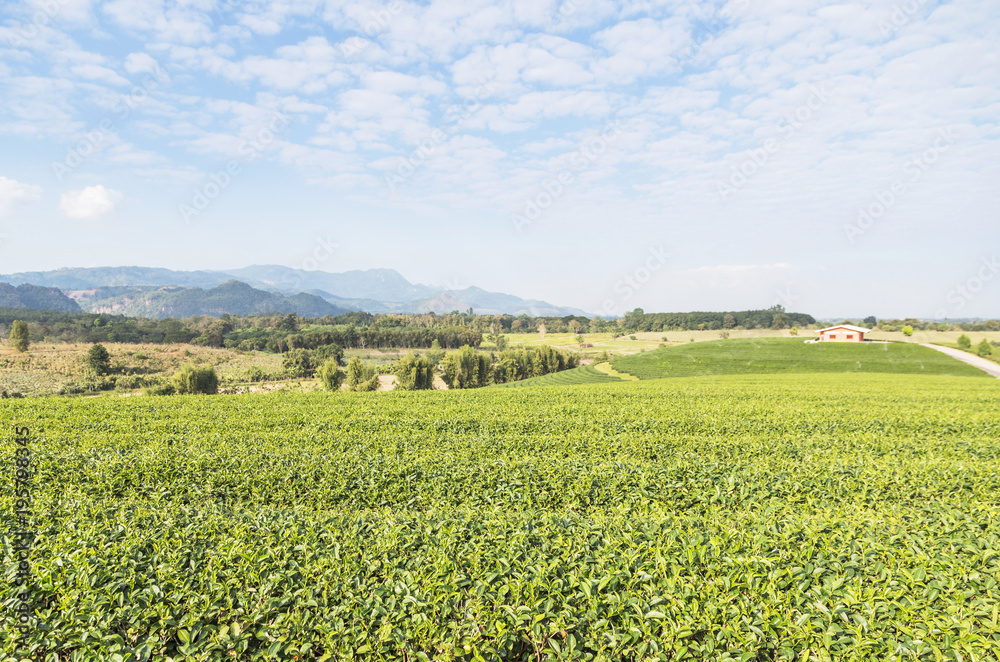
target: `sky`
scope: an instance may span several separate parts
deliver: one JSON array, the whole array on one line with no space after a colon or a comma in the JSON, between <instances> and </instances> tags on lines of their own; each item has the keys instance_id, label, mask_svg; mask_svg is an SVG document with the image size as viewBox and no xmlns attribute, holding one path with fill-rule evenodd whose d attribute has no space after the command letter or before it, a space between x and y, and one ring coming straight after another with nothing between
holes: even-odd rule
<instances>
[{"instance_id":1,"label":"sky","mask_svg":"<svg viewBox=\"0 0 1000 662\"><path fill-rule=\"evenodd\" d=\"M570 0L442 1L26 0L0 3L0 273L70 267L142 265L178 269L227 269L263 263L330 272L391 267L413 282L456 289L472 285L612 316L641 306L646 312L765 308L776 304L823 318L861 316L943 318L1000 317L1000 2L748 0L709 2Z\"/></svg>"}]
</instances>

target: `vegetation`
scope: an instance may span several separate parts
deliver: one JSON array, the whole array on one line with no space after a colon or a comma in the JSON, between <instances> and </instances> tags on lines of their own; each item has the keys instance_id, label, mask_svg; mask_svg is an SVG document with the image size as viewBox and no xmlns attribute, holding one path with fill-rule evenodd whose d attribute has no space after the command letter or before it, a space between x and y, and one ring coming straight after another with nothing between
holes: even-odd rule
<instances>
[{"instance_id":1,"label":"vegetation","mask_svg":"<svg viewBox=\"0 0 1000 662\"><path fill-rule=\"evenodd\" d=\"M818 343L808 344L796 339L764 338L760 339L741 339L687 344L620 358L611 362L615 369L645 379L707 375L789 373L829 373L846 372L959 375L977 377L987 376L981 370L955 360L932 349L913 344L891 343Z\"/></svg>"},{"instance_id":2,"label":"vegetation","mask_svg":"<svg viewBox=\"0 0 1000 662\"><path fill-rule=\"evenodd\" d=\"M497 354L477 353L474 348L466 346L458 352L447 353L442 363L444 382L452 389L463 389L483 387L495 384L502 384L550 374L573 368L578 365L578 356L564 353L547 346L541 346L530 349L508 349Z\"/></svg>"},{"instance_id":3,"label":"vegetation","mask_svg":"<svg viewBox=\"0 0 1000 662\"><path fill-rule=\"evenodd\" d=\"M32 552L35 600L46 624L28 635L36 659L372 660L986 660L999 649L1000 513L996 481L1000 464L1000 384L991 379L881 374L782 374L524 389L488 389L442 393L235 396L224 398L116 399L0 401L4 420L46 421L32 439L37 537ZM0 641L16 641L11 618L0 623ZM14 584L3 582L0 601L14 602ZM3 512L15 510L10 489L0 496ZM0 437L0 455L13 455L13 439Z\"/></svg>"},{"instance_id":4,"label":"vegetation","mask_svg":"<svg viewBox=\"0 0 1000 662\"><path fill-rule=\"evenodd\" d=\"M106 348L100 344L94 344L88 351L85 362L87 370L96 375L102 376L107 374L111 371L110 354Z\"/></svg>"},{"instance_id":5,"label":"vegetation","mask_svg":"<svg viewBox=\"0 0 1000 662\"><path fill-rule=\"evenodd\" d=\"M572 385L619 382L624 381L620 378L597 370L592 364L542 376L530 378L524 380L509 382L498 386L507 387L566 386Z\"/></svg>"},{"instance_id":6,"label":"vegetation","mask_svg":"<svg viewBox=\"0 0 1000 662\"><path fill-rule=\"evenodd\" d=\"M766 310L723 312L661 313L647 314L640 308L627 312L623 318L622 325L624 329L632 331L648 331L657 332L675 330L714 330L740 328L745 329L764 328L783 329L795 326L809 326L817 321L812 316L799 313L786 313L783 307L775 306Z\"/></svg>"},{"instance_id":7,"label":"vegetation","mask_svg":"<svg viewBox=\"0 0 1000 662\"><path fill-rule=\"evenodd\" d=\"M971 341L968 335L962 334L957 340L957 345L960 349L967 350L971 349Z\"/></svg>"},{"instance_id":8,"label":"vegetation","mask_svg":"<svg viewBox=\"0 0 1000 662\"><path fill-rule=\"evenodd\" d=\"M981 357L986 357L992 355L992 348L990 343L987 339L983 338L977 347L977 354Z\"/></svg>"},{"instance_id":9,"label":"vegetation","mask_svg":"<svg viewBox=\"0 0 1000 662\"><path fill-rule=\"evenodd\" d=\"M213 367L199 367L191 365L186 365L175 376L172 384L175 392L182 395L191 394L216 394L218 390L218 378Z\"/></svg>"},{"instance_id":10,"label":"vegetation","mask_svg":"<svg viewBox=\"0 0 1000 662\"><path fill-rule=\"evenodd\" d=\"M346 381L349 391L373 391L377 390L378 384L378 374L374 367L365 365L359 357L353 357L349 362L347 368L347 377Z\"/></svg>"},{"instance_id":11,"label":"vegetation","mask_svg":"<svg viewBox=\"0 0 1000 662\"><path fill-rule=\"evenodd\" d=\"M12 323L10 333L10 338L16 350L20 352L27 352L30 346L30 335L27 323L21 320L17 320Z\"/></svg>"},{"instance_id":12,"label":"vegetation","mask_svg":"<svg viewBox=\"0 0 1000 662\"><path fill-rule=\"evenodd\" d=\"M398 362L394 370L397 381L396 388L403 390L425 390L433 388L435 364L428 359L411 352Z\"/></svg>"},{"instance_id":13,"label":"vegetation","mask_svg":"<svg viewBox=\"0 0 1000 662\"><path fill-rule=\"evenodd\" d=\"M321 366L317 372L317 376L320 380L326 390L335 392L339 390L344 380L345 375L340 369L338 362L333 359L329 359Z\"/></svg>"}]
</instances>

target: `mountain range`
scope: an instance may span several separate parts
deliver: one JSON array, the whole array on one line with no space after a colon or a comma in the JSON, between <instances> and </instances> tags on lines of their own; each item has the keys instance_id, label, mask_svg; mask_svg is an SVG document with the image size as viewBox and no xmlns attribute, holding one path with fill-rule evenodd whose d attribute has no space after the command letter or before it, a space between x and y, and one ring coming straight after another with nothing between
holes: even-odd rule
<instances>
[{"instance_id":1,"label":"mountain range","mask_svg":"<svg viewBox=\"0 0 1000 662\"><path fill-rule=\"evenodd\" d=\"M471 308L478 314L525 314L541 316L593 315L584 311L471 287L459 290L452 290L411 283L393 269L356 270L339 273L299 270L277 265L257 265L228 271L183 271L135 266L121 267L69 268L40 272L28 272L0 275L0 306L6 301L32 304L20 306L71 311L75 309L157 318L195 315L248 314L262 312L293 312L312 317L358 310L374 313L443 313ZM52 305L34 305L44 298Z\"/></svg>"}]
</instances>

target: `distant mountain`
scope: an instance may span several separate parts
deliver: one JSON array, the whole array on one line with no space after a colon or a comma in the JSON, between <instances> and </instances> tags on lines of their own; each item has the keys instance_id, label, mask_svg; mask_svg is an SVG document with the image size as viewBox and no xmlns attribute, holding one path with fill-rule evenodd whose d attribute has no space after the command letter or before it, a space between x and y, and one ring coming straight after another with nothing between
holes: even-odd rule
<instances>
[{"instance_id":1,"label":"distant mountain","mask_svg":"<svg viewBox=\"0 0 1000 662\"><path fill-rule=\"evenodd\" d=\"M187 272L156 268L129 266L124 267L66 268L52 271L15 273L8 276L0 276L0 280L16 285L28 283L67 290L84 290L103 287L125 286L130 287L145 286L160 287L170 285L176 285L188 287L213 287L235 278L221 273L202 271Z\"/></svg>"},{"instance_id":2,"label":"distant mountain","mask_svg":"<svg viewBox=\"0 0 1000 662\"><path fill-rule=\"evenodd\" d=\"M77 302L63 294L59 289L29 284L21 284L15 287L5 282L0 282L0 307L56 310L62 312L77 312L81 310Z\"/></svg>"},{"instance_id":3,"label":"distant mountain","mask_svg":"<svg viewBox=\"0 0 1000 662\"><path fill-rule=\"evenodd\" d=\"M100 288L92 290L76 290L72 292L89 312L121 314L126 316L156 318L202 315L219 316L223 314L296 313L301 316L320 317L327 315L336 315L349 311L338 307L317 296L303 293L288 296L256 289L245 283L233 280L209 289L172 287L154 288Z\"/></svg>"},{"instance_id":4,"label":"distant mountain","mask_svg":"<svg viewBox=\"0 0 1000 662\"><path fill-rule=\"evenodd\" d=\"M477 287L470 287L463 290L446 292L431 298L416 303L416 309L412 312L426 312L445 313L455 310L464 310L470 307L478 314L509 314L518 315L522 313L533 316L560 316L575 315L591 317L591 313L577 309L557 306L539 300L525 300L515 296L487 291Z\"/></svg>"},{"instance_id":5,"label":"distant mountain","mask_svg":"<svg viewBox=\"0 0 1000 662\"><path fill-rule=\"evenodd\" d=\"M412 284L395 270L385 269L356 270L340 273L298 270L278 265L259 265L227 271L230 276L258 287L283 291L298 291L321 290L339 298L397 302L408 302L433 296L442 290L438 288Z\"/></svg>"},{"instance_id":6,"label":"distant mountain","mask_svg":"<svg viewBox=\"0 0 1000 662\"><path fill-rule=\"evenodd\" d=\"M28 284L59 288L79 301L84 308L140 316L184 315L187 310L216 310L218 305L203 299L203 295L168 295L170 290L180 288L210 290L231 281L238 281L253 288L290 297L309 296L323 300L332 307L342 310L362 310L373 313L444 313L471 308L481 314L519 314L560 316L575 315L592 316L584 311L471 287L461 290L449 290L411 283L396 271L389 269L356 270L340 273L300 270L278 265L257 265L228 271L182 271L134 266L122 267L66 268L53 271L14 273L0 278L15 285ZM316 302L310 299L294 299L304 309L316 308ZM224 311L241 315L238 309ZM196 312L191 314L215 314L210 312ZM179 312L162 313L167 309ZM150 296L149 291L161 292Z\"/></svg>"}]
</instances>

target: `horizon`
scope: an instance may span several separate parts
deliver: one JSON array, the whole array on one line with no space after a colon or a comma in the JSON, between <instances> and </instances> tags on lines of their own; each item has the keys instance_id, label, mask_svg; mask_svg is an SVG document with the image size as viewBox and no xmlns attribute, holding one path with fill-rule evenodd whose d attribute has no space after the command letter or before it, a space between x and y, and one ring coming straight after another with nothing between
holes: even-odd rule
<instances>
[{"instance_id":1,"label":"horizon","mask_svg":"<svg viewBox=\"0 0 1000 662\"><path fill-rule=\"evenodd\" d=\"M825 322L855 320L862 320L869 316L874 316L880 321L914 319L922 322L945 321L954 323L969 321L988 321L999 316L958 316L944 320L932 317L922 317L911 315L880 315L876 314L820 315L809 310L785 308L787 312L811 315L818 322ZM54 271L65 271L83 269L125 269L132 268L198 272L219 273L233 276L232 281L248 284L229 271L259 267L275 267L292 268L284 265L264 264L248 265L231 269L205 269L177 270L166 267L153 267L133 264L131 265L104 265L92 267L62 267L58 269L41 272L15 272L7 275L15 275L19 273L48 273ZM766 308L755 308L743 306L725 309L716 309L702 308L685 310L679 309L673 310L643 309L647 313L664 313L723 312L762 310ZM369 269L348 270L351 272L392 271L413 285L428 287L434 286L410 280L406 275L390 267L373 267ZM178 287L186 289L211 289L198 286L188 286L174 283L166 285L145 285L136 287L150 287L159 289L169 287ZM611 320L625 315L609 316L593 311L583 311L591 315ZM536 297L503 291L502 294L511 294L525 300L541 300ZM318 273L336 275L349 272L332 272L319 269L306 271L313 274ZM555 306L564 307L559 302L543 301ZM461 289L481 288L473 284ZM375 313L379 314L418 314L416 313ZM484 290L490 293L502 293L489 290ZM57 288L65 293L67 289ZM460 290L442 290L447 292Z\"/></svg>"},{"instance_id":2,"label":"horizon","mask_svg":"<svg viewBox=\"0 0 1000 662\"><path fill-rule=\"evenodd\" d=\"M1000 6L982 0L959 6L930 0L901 6L891 0L778 7L742 0L706 3L480 2L460 8L444 2L302 2L291 5L70 0L53 3L24 0L6 5L0 33L0 216L0 272L17 273L128 260L165 269L225 271L253 263L336 272L389 268L417 284L457 291L471 286L610 316L638 308L658 311L763 309L777 304L827 320L846 310L937 320L1000 317L999 246L1000 170L1000 64L993 55L1000 30Z\"/></svg>"}]
</instances>

